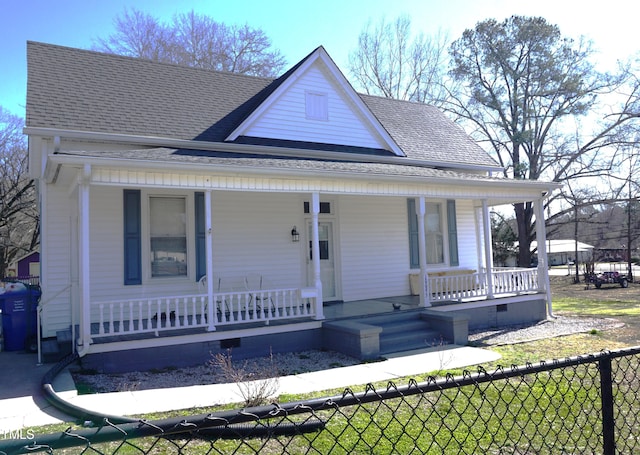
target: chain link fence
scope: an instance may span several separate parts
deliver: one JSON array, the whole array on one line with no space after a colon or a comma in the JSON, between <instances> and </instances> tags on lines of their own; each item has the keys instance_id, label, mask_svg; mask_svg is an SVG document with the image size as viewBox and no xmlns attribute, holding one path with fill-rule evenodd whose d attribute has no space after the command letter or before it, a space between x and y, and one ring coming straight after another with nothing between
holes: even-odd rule
<instances>
[{"instance_id":1,"label":"chain link fence","mask_svg":"<svg viewBox=\"0 0 640 455\"><path fill-rule=\"evenodd\" d=\"M113 424L106 417L96 428L68 430L58 434L36 435L32 441L10 440L0 441L0 454L46 453L137 454L386 454L422 453L427 454L625 454L640 453L640 412L639 379L640 347L510 368L498 368L495 372L480 371L418 383L413 381L402 387L390 382L384 390L369 386L362 392L356 393L348 389L340 396L174 419Z\"/></svg>"}]
</instances>

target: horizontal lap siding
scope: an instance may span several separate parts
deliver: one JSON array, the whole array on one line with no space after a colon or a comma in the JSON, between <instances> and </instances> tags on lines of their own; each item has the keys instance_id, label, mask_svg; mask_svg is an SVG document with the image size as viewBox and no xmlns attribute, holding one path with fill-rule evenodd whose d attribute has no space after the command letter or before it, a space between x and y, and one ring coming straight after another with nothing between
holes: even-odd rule
<instances>
[{"instance_id":1,"label":"horizontal lap siding","mask_svg":"<svg viewBox=\"0 0 640 455\"><path fill-rule=\"evenodd\" d=\"M478 254L476 234L475 215L475 210L470 200L456 200L456 208L458 241L459 259L459 265L461 268L477 270L478 266Z\"/></svg>"},{"instance_id":2,"label":"horizontal lap siding","mask_svg":"<svg viewBox=\"0 0 640 455\"><path fill-rule=\"evenodd\" d=\"M317 68L312 68L299 79L296 84L280 97L269 109L245 134L249 136L293 140L350 145L377 148L382 147L381 142L374 135L373 131L367 127L360 117L355 114L356 110L333 85L329 83L321 71ZM307 120L305 109L305 93L306 91L327 93L328 97L328 121Z\"/></svg>"},{"instance_id":3,"label":"horizontal lap siding","mask_svg":"<svg viewBox=\"0 0 640 455\"><path fill-rule=\"evenodd\" d=\"M91 187L90 192L90 258L91 292L93 297L102 300L106 300L116 295L120 295L125 287L123 283L124 279L123 201L123 193L122 189L107 187ZM131 289L135 293L135 287L126 287ZM134 294L127 297L134 298Z\"/></svg>"},{"instance_id":4,"label":"horizontal lap siding","mask_svg":"<svg viewBox=\"0 0 640 455\"><path fill-rule=\"evenodd\" d=\"M252 274L263 274L268 282L277 287L297 287L307 282L306 241L292 242L290 232L295 224L304 240L307 215L303 213L303 195L280 193L214 192L212 196L212 216L214 277L234 278ZM342 297L344 301L409 294L409 255L406 199L401 197L342 196L335 199L336 255ZM123 236L122 189L113 187L90 187L90 250L91 297L93 301L107 301L125 298L137 298L200 292L195 281L192 220L188 230L190 248L189 279L180 280L144 279L142 285L128 286L123 285ZM71 223L75 221L75 215L61 208L69 206L67 189L48 188L47 212L46 249L42 257L46 273L45 300L70 285L70 249ZM457 200L457 209L460 267L477 269L477 254L474 212L471 201ZM55 331L68 328L71 321L70 292L66 291L52 301L45 314L45 336L53 336ZM188 196L188 204L193 205L193 195L189 192L168 193ZM143 238L143 248L149 248L146 234ZM148 276L148 265L144 264L143 275ZM149 193L143 190L142 197L147 198ZM143 218L147 215L143 202ZM75 192L70 205L74 207ZM164 194L157 189L152 194Z\"/></svg>"},{"instance_id":5,"label":"horizontal lap siding","mask_svg":"<svg viewBox=\"0 0 640 455\"><path fill-rule=\"evenodd\" d=\"M41 302L45 305L42 317L43 337L55 337L56 331L68 329L71 322L70 283L71 285L70 269L71 213L67 210L69 197L66 188L62 189L47 184L43 189L46 193L46 216L47 224L41 233L43 240L42 244L47 248L41 251L41 265L43 270L42 295Z\"/></svg>"},{"instance_id":6,"label":"horizontal lap siding","mask_svg":"<svg viewBox=\"0 0 640 455\"><path fill-rule=\"evenodd\" d=\"M346 301L388 296L409 295L409 255L406 198L342 197L339 202L340 220L341 260L343 299Z\"/></svg>"},{"instance_id":7,"label":"horizontal lap siding","mask_svg":"<svg viewBox=\"0 0 640 455\"><path fill-rule=\"evenodd\" d=\"M302 204L298 196L293 195L257 193L212 192L212 217L214 277L240 277L249 274L263 274L273 285L286 286L298 286L301 278L300 263L302 243L292 243L290 231L294 225L302 226ZM123 285L123 238L122 189L101 188L92 194L91 253L92 298L100 302L122 298L135 298L200 292L195 279L194 253L189 259L188 267L190 276L184 279L148 279L148 265L143 262L143 284L130 286ZM193 243L193 229L188 226L188 243ZM148 248L148 237L143 234L143 250ZM193 204L193 198L188 198L188 204ZM143 219L146 206L143 202ZM155 190L154 195L163 193ZM143 199L149 195L143 192Z\"/></svg>"},{"instance_id":8,"label":"horizontal lap siding","mask_svg":"<svg viewBox=\"0 0 640 455\"><path fill-rule=\"evenodd\" d=\"M292 243L291 230L295 224L300 233L303 228L303 206L299 196L284 194L219 192L212 195L213 229L213 272L215 277L231 278L254 274L263 275L268 283L274 286L296 287L300 285L303 275L301 268L303 242Z\"/></svg>"}]
</instances>

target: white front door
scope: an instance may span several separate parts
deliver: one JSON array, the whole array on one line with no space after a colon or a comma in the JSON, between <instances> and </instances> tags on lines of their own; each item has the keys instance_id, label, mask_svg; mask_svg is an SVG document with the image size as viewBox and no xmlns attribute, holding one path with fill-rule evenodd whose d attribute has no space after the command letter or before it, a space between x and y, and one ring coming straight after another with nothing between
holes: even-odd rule
<instances>
[{"instance_id":1,"label":"white front door","mask_svg":"<svg viewBox=\"0 0 640 455\"><path fill-rule=\"evenodd\" d=\"M329 301L338 299L337 292L335 269L335 260L333 234L333 221L319 221L319 228L320 273L323 291L323 301ZM307 224L307 243L308 247L307 252L307 269L308 285L313 285L314 281L314 277L312 249L312 237L311 220Z\"/></svg>"}]
</instances>

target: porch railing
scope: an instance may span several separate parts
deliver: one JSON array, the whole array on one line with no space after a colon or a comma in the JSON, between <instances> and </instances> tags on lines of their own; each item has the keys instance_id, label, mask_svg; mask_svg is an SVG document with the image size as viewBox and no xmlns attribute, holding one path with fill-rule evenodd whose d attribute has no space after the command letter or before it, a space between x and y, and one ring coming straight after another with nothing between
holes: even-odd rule
<instances>
[{"instance_id":1,"label":"porch railing","mask_svg":"<svg viewBox=\"0 0 640 455\"><path fill-rule=\"evenodd\" d=\"M5 282L20 282L26 285L36 286L40 285L40 277L35 275L20 275L18 276L9 276L1 278L0 277L0 281Z\"/></svg>"},{"instance_id":2,"label":"porch railing","mask_svg":"<svg viewBox=\"0 0 640 455\"><path fill-rule=\"evenodd\" d=\"M428 276L428 293L431 302L454 301L470 300L474 299L511 294L518 294L539 291L537 268L529 269L495 269L491 271L492 283L492 288L489 287L488 273L484 272L479 272L467 274L445 276Z\"/></svg>"},{"instance_id":3,"label":"porch railing","mask_svg":"<svg viewBox=\"0 0 640 455\"><path fill-rule=\"evenodd\" d=\"M299 288L219 293L213 294L211 307L207 295L203 294L135 299L96 303L92 303L91 337L95 339L116 336L152 333L157 336L162 332L186 329L203 329L211 331L220 326L249 323L259 323L268 324L273 321L301 318L312 318L316 316L316 306L314 297L303 296Z\"/></svg>"},{"instance_id":4,"label":"porch railing","mask_svg":"<svg viewBox=\"0 0 640 455\"><path fill-rule=\"evenodd\" d=\"M494 295L520 293L537 292L540 288L538 281L538 268L529 268L527 269L496 269L492 270L493 280Z\"/></svg>"}]
</instances>

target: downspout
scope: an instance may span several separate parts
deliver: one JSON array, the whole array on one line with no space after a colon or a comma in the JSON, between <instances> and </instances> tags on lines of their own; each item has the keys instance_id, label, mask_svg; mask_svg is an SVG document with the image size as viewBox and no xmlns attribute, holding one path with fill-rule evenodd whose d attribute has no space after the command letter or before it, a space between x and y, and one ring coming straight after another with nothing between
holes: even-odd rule
<instances>
[{"instance_id":1,"label":"downspout","mask_svg":"<svg viewBox=\"0 0 640 455\"><path fill-rule=\"evenodd\" d=\"M89 182L91 175L91 166L86 164L83 168L78 187L79 195L79 217L80 221L79 238L79 246L80 250L79 259L79 276L80 298L81 317L80 326L80 340L78 354L82 358L88 351L91 343L90 300L90 198Z\"/></svg>"},{"instance_id":2,"label":"downspout","mask_svg":"<svg viewBox=\"0 0 640 455\"><path fill-rule=\"evenodd\" d=\"M420 307L431 307L430 297L430 293L427 270L426 249L426 235L425 226L426 204L424 197L419 197L417 211L418 223L419 260L420 270Z\"/></svg>"},{"instance_id":3,"label":"downspout","mask_svg":"<svg viewBox=\"0 0 640 455\"><path fill-rule=\"evenodd\" d=\"M536 226L536 236L538 255L538 264L537 268L538 272L538 286L540 287L541 283L546 294L547 306L547 313L549 317L555 317L553 313L551 295L550 284L548 270L548 264L546 238L546 233L544 213L544 197L540 197L534 202L535 206Z\"/></svg>"}]
</instances>

